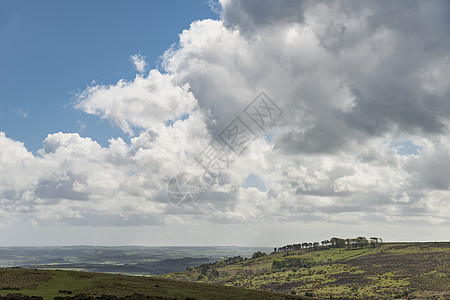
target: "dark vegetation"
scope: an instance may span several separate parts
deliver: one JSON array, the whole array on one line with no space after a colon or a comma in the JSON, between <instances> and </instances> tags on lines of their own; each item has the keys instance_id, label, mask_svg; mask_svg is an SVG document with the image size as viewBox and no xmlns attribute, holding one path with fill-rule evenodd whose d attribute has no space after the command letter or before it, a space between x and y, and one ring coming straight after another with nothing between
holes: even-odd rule
<instances>
[{"instance_id":1,"label":"dark vegetation","mask_svg":"<svg viewBox=\"0 0 450 300\"><path fill-rule=\"evenodd\" d=\"M37 296L30 296L17 293L13 293L2 296L0 294L0 300L43 300L43 297Z\"/></svg>"},{"instance_id":2,"label":"dark vegetation","mask_svg":"<svg viewBox=\"0 0 450 300\"><path fill-rule=\"evenodd\" d=\"M274 253L281 252L294 251L304 249L312 249L316 250L320 249L339 248L357 249L370 247L374 248L375 247L383 242L381 238L371 237L368 240L366 237L346 238L346 239L334 237L329 240L324 240L320 242L305 242L296 244L292 244L276 248L274 248Z\"/></svg>"},{"instance_id":3,"label":"dark vegetation","mask_svg":"<svg viewBox=\"0 0 450 300\"><path fill-rule=\"evenodd\" d=\"M47 281L51 278L50 274L40 272L36 270L27 270L25 277L23 269L16 267L12 267L14 268L2 269L0 267L0 290L9 290L32 289L37 288L41 284Z\"/></svg>"},{"instance_id":4,"label":"dark vegetation","mask_svg":"<svg viewBox=\"0 0 450 300\"><path fill-rule=\"evenodd\" d=\"M293 257L289 258L289 257L285 259L281 259L273 260L272 265L272 270L285 268L298 267L309 268L312 264L312 262L306 259L304 259L296 257Z\"/></svg>"},{"instance_id":5,"label":"dark vegetation","mask_svg":"<svg viewBox=\"0 0 450 300\"><path fill-rule=\"evenodd\" d=\"M0 294L26 300L19 294L60 300L67 299L207 299L310 299L314 297L332 299L450 299L450 243L384 243L380 238L368 238L359 237L351 239L334 238L320 242L294 244L276 248L271 254L258 250L246 257L240 255L195 266L184 266L183 272L177 272L163 275L159 277L128 276L87 272L72 272L53 270L39 270L16 268L0 269Z\"/></svg>"},{"instance_id":6,"label":"dark vegetation","mask_svg":"<svg viewBox=\"0 0 450 300\"><path fill-rule=\"evenodd\" d=\"M276 248L269 256L256 253L252 259L235 259L206 264L195 268L188 268L185 272L165 275L169 278L188 281L198 281L252 289L283 292L289 294L339 299L450 299L450 243L383 243L381 239L360 237L351 239L332 238L321 243L304 243L288 245Z\"/></svg>"},{"instance_id":7,"label":"dark vegetation","mask_svg":"<svg viewBox=\"0 0 450 300\"><path fill-rule=\"evenodd\" d=\"M229 299L270 300L268 299L285 300L305 299L304 297L279 293L260 291L202 283L186 282L154 277L133 276L112 274L54 270L37 270L4 268L0 271L0 282L3 287L11 287L15 290L0 290L0 295L6 299L21 299L26 300L52 299L61 300L65 299L84 300L106 300L125 299L129 300L152 299L204 300L209 299ZM35 279L39 281L38 285L34 284ZM14 276L10 276L10 272L14 272ZM27 296L37 296L32 299ZM24 285L24 281L29 283Z\"/></svg>"}]
</instances>

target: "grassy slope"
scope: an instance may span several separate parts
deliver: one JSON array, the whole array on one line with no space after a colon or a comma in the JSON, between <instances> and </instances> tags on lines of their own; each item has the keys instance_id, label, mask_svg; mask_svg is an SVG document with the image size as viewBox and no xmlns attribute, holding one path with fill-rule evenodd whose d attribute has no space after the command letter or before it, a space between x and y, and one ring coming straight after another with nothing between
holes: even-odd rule
<instances>
[{"instance_id":1,"label":"grassy slope","mask_svg":"<svg viewBox=\"0 0 450 300\"><path fill-rule=\"evenodd\" d=\"M254 259L227 265L219 264L204 272L205 277L199 281L219 283L224 285L244 287L253 289L279 291L288 293L295 292L300 295L312 291L318 296L327 298L331 297L354 298L368 297L384 299L413 297L422 298L439 298L450 299L450 243L389 243L373 248L352 250L340 249L333 249L313 251L309 250L292 251L288 253L277 253ZM272 270L272 263L276 260L283 260L290 258L299 258L312 262L312 267L294 267ZM202 270L198 268L181 273L166 274L167 278L192 281L197 281Z\"/></svg>"},{"instance_id":2,"label":"grassy slope","mask_svg":"<svg viewBox=\"0 0 450 300\"><path fill-rule=\"evenodd\" d=\"M100 295L105 294L110 295L123 296L138 293L147 295L171 298L185 299L189 297L193 299L253 299L257 300L272 299L282 300L283 299L304 299L303 297L231 287L201 283L196 283L177 281L153 277L143 277L83 272L76 272L56 270L34 270L15 268L10 268L6 269L0 269L0 295L4 295L10 293L19 293L36 296L41 296L47 299L52 299L56 296L66 296L57 292L60 290L69 290L74 292L74 294L83 293L94 295Z\"/></svg>"}]
</instances>

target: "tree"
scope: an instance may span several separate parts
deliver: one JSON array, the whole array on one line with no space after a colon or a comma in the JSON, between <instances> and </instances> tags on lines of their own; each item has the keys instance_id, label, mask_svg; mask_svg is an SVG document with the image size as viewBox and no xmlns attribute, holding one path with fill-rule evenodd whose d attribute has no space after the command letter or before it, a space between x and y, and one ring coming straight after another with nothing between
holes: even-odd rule
<instances>
[{"instance_id":1,"label":"tree","mask_svg":"<svg viewBox=\"0 0 450 300\"><path fill-rule=\"evenodd\" d=\"M376 237L370 237L370 243L371 247L374 247L372 248L376 247L376 246L378 243L378 238Z\"/></svg>"},{"instance_id":2,"label":"tree","mask_svg":"<svg viewBox=\"0 0 450 300\"><path fill-rule=\"evenodd\" d=\"M368 246L369 243L366 237L357 237L356 240L357 238L357 243L360 248L364 248Z\"/></svg>"},{"instance_id":3,"label":"tree","mask_svg":"<svg viewBox=\"0 0 450 300\"><path fill-rule=\"evenodd\" d=\"M345 241L347 248L351 248L353 244L353 239L347 238Z\"/></svg>"},{"instance_id":4,"label":"tree","mask_svg":"<svg viewBox=\"0 0 450 300\"><path fill-rule=\"evenodd\" d=\"M314 249L317 250L319 246L319 242L314 242L313 245Z\"/></svg>"},{"instance_id":5,"label":"tree","mask_svg":"<svg viewBox=\"0 0 450 300\"><path fill-rule=\"evenodd\" d=\"M319 249L320 243L323 246L329 246L326 248L354 248L352 249L365 248L370 246L374 247L377 243L382 243L382 238L370 237L369 241L366 237L347 238L345 239L333 237L329 240L324 240L320 242L316 242L312 243L310 242L306 242L295 244L286 245L278 248L274 248L274 252L279 252L294 251L313 247L315 250Z\"/></svg>"},{"instance_id":6,"label":"tree","mask_svg":"<svg viewBox=\"0 0 450 300\"><path fill-rule=\"evenodd\" d=\"M341 239L334 237L330 239L330 241L332 248L339 248L341 243L340 241Z\"/></svg>"}]
</instances>

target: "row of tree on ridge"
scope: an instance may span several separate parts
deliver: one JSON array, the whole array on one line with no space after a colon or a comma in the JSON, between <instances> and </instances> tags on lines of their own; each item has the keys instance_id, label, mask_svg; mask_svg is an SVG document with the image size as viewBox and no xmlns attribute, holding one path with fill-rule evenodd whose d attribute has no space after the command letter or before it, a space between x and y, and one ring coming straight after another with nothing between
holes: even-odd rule
<instances>
[{"instance_id":1,"label":"row of tree on ridge","mask_svg":"<svg viewBox=\"0 0 450 300\"><path fill-rule=\"evenodd\" d=\"M383 242L382 238L374 237L370 237L368 240L366 237L346 238L346 239L334 237L329 240L324 240L320 242L306 242L295 244L286 245L278 248L274 248L274 253L292 251L304 249L311 249L315 250L319 249L340 248L346 248L355 249L362 248L375 247Z\"/></svg>"}]
</instances>

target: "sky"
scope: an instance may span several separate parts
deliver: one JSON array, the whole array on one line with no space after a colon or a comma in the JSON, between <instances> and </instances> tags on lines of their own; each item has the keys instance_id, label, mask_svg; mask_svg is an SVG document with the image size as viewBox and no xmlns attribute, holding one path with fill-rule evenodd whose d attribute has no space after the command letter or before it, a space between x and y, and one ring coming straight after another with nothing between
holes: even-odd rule
<instances>
[{"instance_id":1,"label":"sky","mask_svg":"<svg viewBox=\"0 0 450 300\"><path fill-rule=\"evenodd\" d=\"M444 241L449 239L450 211L450 4L446 1L294 1L290 0L150 1L4 1L0 5L0 246L65 245L210 245L273 246L338 237L377 236L386 241Z\"/></svg>"}]
</instances>

